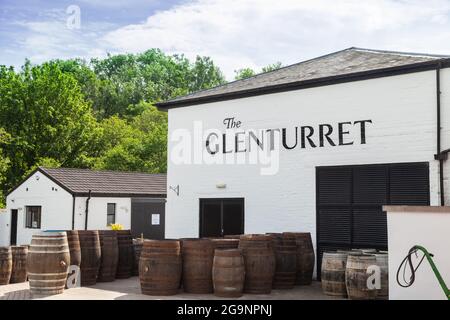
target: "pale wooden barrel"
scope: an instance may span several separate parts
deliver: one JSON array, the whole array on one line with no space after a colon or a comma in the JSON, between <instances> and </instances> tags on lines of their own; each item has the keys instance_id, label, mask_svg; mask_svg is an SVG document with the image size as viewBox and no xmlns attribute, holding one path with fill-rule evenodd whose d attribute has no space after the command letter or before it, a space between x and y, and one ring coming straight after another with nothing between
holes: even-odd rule
<instances>
[{"instance_id":1,"label":"pale wooden barrel","mask_svg":"<svg viewBox=\"0 0 450 320\"><path fill-rule=\"evenodd\" d=\"M377 290L372 290L368 288L367 283L368 277L371 276L367 273L367 269L369 266L376 265L376 258L374 255L360 254L350 254L347 258L346 272L345 277L346 281L347 293L349 299L358 300L366 300L375 299L377 294Z\"/></svg>"},{"instance_id":2,"label":"pale wooden barrel","mask_svg":"<svg viewBox=\"0 0 450 320\"><path fill-rule=\"evenodd\" d=\"M380 290L377 290L377 299L383 300L387 300L389 296L389 278L388 257L388 253L382 252L380 252L375 254L377 264L380 268L381 274L381 286Z\"/></svg>"},{"instance_id":3,"label":"pale wooden barrel","mask_svg":"<svg viewBox=\"0 0 450 320\"><path fill-rule=\"evenodd\" d=\"M30 289L32 295L53 295L63 293L70 263L70 253L68 245L67 237L65 232L46 232L33 235L28 255L27 263L28 269L28 274Z\"/></svg>"},{"instance_id":4,"label":"pale wooden barrel","mask_svg":"<svg viewBox=\"0 0 450 320\"><path fill-rule=\"evenodd\" d=\"M347 293L345 279L347 256L349 256L345 253L331 252L324 252L323 254L321 270L321 283L323 292L327 295L334 296L347 297Z\"/></svg>"}]
</instances>

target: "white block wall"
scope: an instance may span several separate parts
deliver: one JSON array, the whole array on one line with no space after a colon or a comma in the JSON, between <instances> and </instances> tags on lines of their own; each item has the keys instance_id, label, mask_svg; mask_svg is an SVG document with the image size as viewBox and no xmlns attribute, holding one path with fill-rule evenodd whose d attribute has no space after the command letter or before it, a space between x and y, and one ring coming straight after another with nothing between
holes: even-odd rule
<instances>
[{"instance_id":1,"label":"white block wall","mask_svg":"<svg viewBox=\"0 0 450 320\"><path fill-rule=\"evenodd\" d=\"M29 244L31 240L32 235L43 230L60 230L71 229L72 223L72 195L56 184L40 172L37 172L23 183L7 197L7 209L9 214L12 209L18 209L17 234L17 244ZM25 206L41 206L41 229L30 229L25 227ZM2 226L0 233L7 234L7 243L4 245L9 245L10 233L10 227L9 223L5 231Z\"/></svg>"},{"instance_id":2,"label":"white block wall","mask_svg":"<svg viewBox=\"0 0 450 320\"><path fill-rule=\"evenodd\" d=\"M436 151L436 93L435 71L416 73L327 86L179 108L169 110L169 139L168 186L180 186L179 197L168 188L168 201L166 207L166 238L195 237L199 235L199 198L218 198L245 197L245 233L255 233L290 231L310 231L315 241L316 227L316 208L315 167L320 166L412 162L430 162L430 195L432 205L437 205L439 200L439 186L438 165L434 158ZM310 125L316 128L319 124L328 123L335 125L339 122L371 119L374 123L366 127L367 145L356 144L349 146L281 150L280 169L276 175L262 176L257 165L177 165L171 162L171 153L176 144L170 138L175 129L189 129L192 133L194 121L202 120L204 129L216 128L224 131L223 119L233 117L242 122L242 130L265 128L288 128L291 135L295 126ZM450 69L442 71L443 85L443 114L450 115ZM448 116L443 124L446 137L445 144L449 144L450 121ZM216 183L224 183L228 186L224 189L216 189ZM358 135L349 137L359 141L359 131L354 132ZM450 167L447 162L446 168L448 179ZM450 195L450 186L448 186L447 201Z\"/></svg>"},{"instance_id":3,"label":"white block wall","mask_svg":"<svg viewBox=\"0 0 450 320\"><path fill-rule=\"evenodd\" d=\"M429 252L434 254L433 260L447 285L450 285L450 268L449 241L448 237L450 224L450 207L446 207L446 212L435 213L427 207L420 211L408 209L407 206L403 212L390 212L388 209L388 230L389 252L389 280L390 300L446 300L446 297L428 261L425 259L417 271L415 283L410 288L403 288L398 285L396 278L397 271L402 261L413 246L418 245L425 247ZM412 259L415 267L423 255L420 250L418 254L419 260L414 255ZM410 278L409 266L405 277ZM401 271L400 276L404 274Z\"/></svg>"}]
</instances>

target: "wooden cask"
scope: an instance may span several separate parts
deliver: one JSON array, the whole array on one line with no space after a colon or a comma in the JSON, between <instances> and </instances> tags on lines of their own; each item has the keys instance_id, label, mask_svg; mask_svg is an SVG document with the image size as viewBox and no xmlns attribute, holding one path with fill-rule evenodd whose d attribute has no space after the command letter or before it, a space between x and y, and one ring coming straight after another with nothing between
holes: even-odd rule
<instances>
[{"instance_id":1,"label":"wooden cask","mask_svg":"<svg viewBox=\"0 0 450 320\"><path fill-rule=\"evenodd\" d=\"M132 238L131 231L129 230L116 230L119 250L119 257L117 270L116 277L118 279L123 279L130 278L132 274L134 262L134 254Z\"/></svg>"},{"instance_id":2,"label":"wooden cask","mask_svg":"<svg viewBox=\"0 0 450 320\"><path fill-rule=\"evenodd\" d=\"M143 244L143 239L139 238L135 239L133 239L133 243L134 251L133 249L134 254L134 258L133 271L132 275L135 276L139 276L139 263L140 255L142 250Z\"/></svg>"},{"instance_id":3,"label":"wooden cask","mask_svg":"<svg viewBox=\"0 0 450 320\"><path fill-rule=\"evenodd\" d=\"M244 292L258 294L267 294L271 292L274 274L275 272L275 256L272 241L272 237L268 235L256 234L250 234L240 236L239 249L242 250L245 266L245 275Z\"/></svg>"},{"instance_id":4,"label":"wooden cask","mask_svg":"<svg viewBox=\"0 0 450 320\"><path fill-rule=\"evenodd\" d=\"M214 255L214 242L208 239L186 239L182 241L182 260L183 264L182 273L183 288L185 292L190 293L204 294L207 293L213 293L212 270Z\"/></svg>"},{"instance_id":5,"label":"wooden cask","mask_svg":"<svg viewBox=\"0 0 450 320\"><path fill-rule=\"evenodd\" d=\"M279 233L268 233L268 235L272 236L273 245L276 263L275 271L272 288L275 289L291 289L295 286L296 278L296 272L297 270L296 265L297 254L296 245L296 239L294 236L286 235Z\"/></svg>"},{"instance_id":6,"label":"wooden cask","mask_svg":"<svg viewBox=\"0 0 450 320\"><path fill-rule=\"evenodd\" d=\"M213 242L215 250L216 249L237 249L239 244L239 239L229 238L231 239L219 238L211 238L212 243Z\"/></svg>"},{"instance_id":7,"label":"wooden cask","mask_svg":"<svg viewBox=\"0 0 450 320\"><path fill-rule=\"evenodd\" d=\"M296 237L297 251L297 264L296 285L311 285L315 263L315 256L313 247L312 242L311 234L309 233L285 232L284 235L290 235Z\"/></svg>"},{"instance_id":8,"label":"wooden cask","mask_svg":"<svg viewBox=\"0 0 450 320\"><path fill-rule=\"evenodd\" d=\"M139 262L139 275L142 293L148 295L155 295L159 296L174 295L178 293L181 275L182 263L179 241L173 240L144 240Z\"/></svg>"},{"instance_id":9,"label":"wooden cask","mask_svg":"<svg viewBox=\"0 0 450 320\"><path fill-rule=\"evenodd\" d=\"M80 230L78 231L81 250L81 263L80 267L81 271L81 286L88 286L97 284L97 279L101 263L101 249L99 236L99 232L96 230Z\"/></svg>"},{"instance_id":10,"label":"wooden cask","mask_svg":"<svg viewBox=\"0 0 450 320\"><path fill-rule=\"evenodd\" d=\"M244 259L242 255L242 251L239 249L216 249L213 262L213 268L212 272L214 292L215 295L221 297L238 297L242 296L243 292L245 277L245 268Z\"/></svg>"},{"instance_id":11,"label":"wooden cask","mask_svg":"<svg viewBox=\"0 0 450 320\"><path fill-rule=\"evenodd\" d=\"M356 300L366 300L375 299L377 294L377 290L373 290L368 288L367 284L367 280L370 275L367 272L367 268L372 265L376 265L376 258L374 255L358 254L353 255L351 254L347 256L346 272L345 276L346 282L347 294L349 299Z\"/></svg>"},{"instance_id":12,"label":"wooden cask","mask_svg":"<svg viewBox=\"0 0 450 320\"><path fill-rule=\"evenodd\" d=\"M224 235L224 237L222 238L227 239L240 239L241 235Z\"/></svg>"},{"instance_id":13,"label":"wooden cask","mask_svg":"<svg viewBox=\"0 0 450 320\"><path fill-rule=\"evenodd\" d=\"M322 257L321 276L321 283L324 294L332 296L347 297L347 292L346 288L345 279L347 256L347 253L329 252L324 252Z\"/></svg>"},{"instance_id":14,"label":"wooden cask","mask_svg":"<svg viewBox=\"0 0 450 320\"><path fill-rule=\"evenodd\" d=\"M116 277L119 255L118 241L117 238L116 231L112 230L99 230L99 235L101 250L101 260L100 267L97 280L99 282L109 282L114 281Z\"/></svg>"},{"instance_id":15,"label":"wooden cask","mask_svg":"<svg viewBox=\"0 0 450 320\"><path fill-rule=\"evenodd\" d=\"M81 251L78 230L68 230L66 231L70 254L71 265L75 265L79 267L81 264Z\"/></svg>"},{"instance_id":16,"label":"wooden cask","mask_svg":"<svg viewBox=\"0 0 450 320\"><path fill-rule=\"evenodd\" d=\"M10 247L0 247L0 285L5 285L9 284L12 270L12 252Z\"/></svg>"},{"instance_id":17,"label":"wooden cask","mask_svg":"<svg viewBox=\"0 0 450 320\"><path fill-rule=\"evenodd\" d=\"M377 265L380 267L381 275L381 287L377 292L377 299L384 300L388 300L389 296L389 278L388 257L388 253L386 252L380 252L375 254L376 260Z\"/></svg>"},{"instance_id":18,"label":"wooden cask","mask_svg":"<svg viewBox=\"0 0 450 320\"><path fill-rule=\"evenodd\" d=\"M31 294L34 296L59 294L63 292L65 287L68 269L70 262L70 255L66 233L64 232L45 232L38 234L33 234L27 260L28 275Z\"/></svg>"},{"instance_id":19,"label":"wooden cask","mask_svg":"<svg viewBox=\"0 0 450 320\"><path fill-rule=\"evenodd\" d=\"M28 250L29 252L28 246L11 246L12 258L12 270L11 274L10 283L19 283L26 282L28 277L27 272L27 264Z\"/></svg>"}]
</instances>

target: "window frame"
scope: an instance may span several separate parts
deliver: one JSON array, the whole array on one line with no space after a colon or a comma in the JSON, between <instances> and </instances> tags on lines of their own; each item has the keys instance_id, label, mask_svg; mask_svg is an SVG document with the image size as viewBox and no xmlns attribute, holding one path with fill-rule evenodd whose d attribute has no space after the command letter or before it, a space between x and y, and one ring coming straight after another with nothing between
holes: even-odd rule
<instances>
[{"instance_id":1,"label":"window frame","mask_svg":"<svg viewBox=\"0 0 450 320\"><path fill-rule=\"evenodd\" d=\"M25 206L25 228L30 229L41 229L42 213L42 206L37 206L33 205L35 206ZM36 227L32 226L34 221L36 221ZM38 209L35 212L34 209Z\"/></svg>"},{"instance_id":2,"label":"window frame","mask_svg":"<svg viewBox=\"0 0 450 320\"><path fill-rule=\"evenodd\" d=\"M115 203L107 203L107 219L106 223L108 227L109 226L112 224L115 224L116 222L117 204ZM114 209L113 208L113 213L110 213L109 211L110 205L112 205ZM109 220L109 217L112 216L113 216L113 220L110 224Z\"/></svg>"}]
</instances>

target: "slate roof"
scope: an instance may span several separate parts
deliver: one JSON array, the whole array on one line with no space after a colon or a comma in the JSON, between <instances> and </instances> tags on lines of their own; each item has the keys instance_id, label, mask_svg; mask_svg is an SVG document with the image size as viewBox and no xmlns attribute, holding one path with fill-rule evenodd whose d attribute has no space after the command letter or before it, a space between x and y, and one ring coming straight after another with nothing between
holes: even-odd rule
<instances>
[{"instance_id":1,"label":"slate roof","mask_svg":"<svg viewBox=\"0 0 450 320\"><path fill-rule=\"evenodd\" d=\"M86 169L64 168L50 168L40 167L37 169L68 191L74 194L87 194L91 190L92 195L141 196L165 196L167 192L166 189L166 174L153 174L134 172L108 171L97 171Z\"/></svg>"},{"instance_id":2,"label":"slate roof","mask_svg":"<svg viewBox=\"0 0 450 320\"><path fill-rule=\"evenodd\" d=\"M366 73L372 73L378 70L400 69L408 66L415 67L430 65L435 66L438 61L448 61L450 56L375 50L351 47L347 49L288 66L272 71L259 74L249 78L235 81L209 89L199 91L156 104L162 110L169 108L237 98L246 94L250 97L254 93L264 94L264 89L286 88L293 84L309 83L320 80Z\"/></svg>"}]
</instances>

